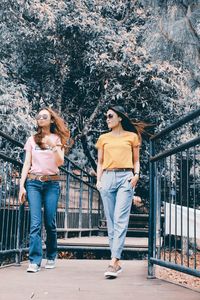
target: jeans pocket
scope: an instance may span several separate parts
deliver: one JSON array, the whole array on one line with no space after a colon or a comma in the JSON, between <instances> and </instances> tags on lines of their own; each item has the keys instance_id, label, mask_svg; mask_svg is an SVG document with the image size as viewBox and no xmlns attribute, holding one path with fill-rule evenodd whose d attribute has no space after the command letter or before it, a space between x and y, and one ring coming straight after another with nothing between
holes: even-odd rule
<instances>
[{"instance_id":1,"label":"jeans pocket","mask_svg":"<svg viewBox=\"0 0 200 300\"><path fill-rule=\"evenodd\" d=\"M133 192L134 194L135 190L135 186L132 186L131 181L131 179L128 179L129 186L130 188Z\"/></svg>"},{"instance_id":2,"label":"jeans pocket","mask_svg":"<svg viewBox=\"0 0 200 300\"><path fill-rule=\"evenodd\" d=\"M61 190L61 185L59 181L52 181L51 183L51 187L55 190L60 194Z\"/></svg>"}]
</instances>

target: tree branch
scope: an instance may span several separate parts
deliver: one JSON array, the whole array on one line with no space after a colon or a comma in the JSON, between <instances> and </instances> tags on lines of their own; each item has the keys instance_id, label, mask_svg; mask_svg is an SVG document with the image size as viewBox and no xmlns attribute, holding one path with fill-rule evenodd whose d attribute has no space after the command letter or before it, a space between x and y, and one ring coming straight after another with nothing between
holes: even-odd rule
<instances>
[{"instance_id":1,"label":"tree branch","mask_svg":"<svg viewBox=\"0 0 200 300\"><path fill-rule=\"evenodd\" d=\"M86 135L82 135L81 137L81 141L83 148L83 150L86 156L90 162L91 165L94 170L96 171L97 167L97 165L95 161L91 155L90 151L88 147L87 137Z\"/></svg>"},{"instance_id":2,"label":"tree branch","mask_svg":"<svg viewBox=\"0 0 200 300\"><path fill-rule=\"evenodd\" d=\"M130 0L127 0L126 7L126 13L123 19L120 21L119 22L120 25L124 24L128 19L130 15L131 11L131 10L134 6L137 1L138 0L132 0L134 1Z\"/></svg>"}]
</instances>

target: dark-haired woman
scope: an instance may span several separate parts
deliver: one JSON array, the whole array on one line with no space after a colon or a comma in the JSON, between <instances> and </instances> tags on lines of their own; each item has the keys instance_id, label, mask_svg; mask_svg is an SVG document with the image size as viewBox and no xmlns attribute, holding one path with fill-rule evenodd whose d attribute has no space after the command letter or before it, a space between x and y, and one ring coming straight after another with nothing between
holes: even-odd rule
<instances>
[{"instance_id":1,"label":"dark-haired woman","mask_svg":"<svg viewBox=\"0 0 200 300\"><path fill-rule=\"evenodd\" d=\"M107 224L109 243L111 251L111 260L107 269L104 275L106 279L116 278L122 270L120 263L120 259L124 244L129 220L129 216L135 187L138 181L140 171L139 150L141 142L141 133L144 131L145 123L133 123L127 116L123 107L119 106L113 106L106 112L106 120L110 132L101 135L98 140L96 146L98 149L97 184L97 188L99 189L103 202L105 215L107 220Z\"/></svg>"},{"instance_id":2,"label":"dark-haired woman","mask_svg":"<svg viewBox=\"0 0 200 300\"><path fill-rule=\"evenodd\" d=\"M42 204L44 207L44 220L46 232L46 251L47 261L45 267L47 269L51 269L55 267L55 261L57 254L56 214L58 200L60 192L59 177L59 171L58 167L64 163L64 151L66 143L69 138L69 131L66 127L63 120L59 117L57 113L50 108L45 108L40 111L36 117L38 129L36 134L28 138L24 148L26 151L26 156L22 171L20 183L19 199L20 203L23 203L26 193L27 195L30 211L30 233L29 256L30 263L27 272L31 272L34 273L40 270L42 258L42 241L41 237L42 217Z\"/></svg>"}]
</instances>

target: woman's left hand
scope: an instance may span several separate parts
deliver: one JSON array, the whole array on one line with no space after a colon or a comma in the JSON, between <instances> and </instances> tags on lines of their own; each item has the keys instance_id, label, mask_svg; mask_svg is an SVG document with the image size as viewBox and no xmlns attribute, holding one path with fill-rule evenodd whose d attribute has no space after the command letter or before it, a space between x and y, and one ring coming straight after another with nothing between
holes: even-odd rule
<instances>
[{"instance_id":1,"label":"woman's left hand","mask_svg":"<svg viewBox=\"0 0 200 300\"><path fill-rule=\"evenodd\" d=\"M130 183L133 188L136 186L139 179L139 177L137 174L135 175L130 179Z\"/></svg>"},{"instance_id":2,"label":"woman's left hand","mask_svg":"<svg viewBox=\"0 0 200 300\"><path fill-rule=\"evenodd\" d=\"M53 145L53 143L49 137L50 136L45 136L42 140L42 142L52 148L56 146L54 143Z\"/></svg>"}]
</instances>

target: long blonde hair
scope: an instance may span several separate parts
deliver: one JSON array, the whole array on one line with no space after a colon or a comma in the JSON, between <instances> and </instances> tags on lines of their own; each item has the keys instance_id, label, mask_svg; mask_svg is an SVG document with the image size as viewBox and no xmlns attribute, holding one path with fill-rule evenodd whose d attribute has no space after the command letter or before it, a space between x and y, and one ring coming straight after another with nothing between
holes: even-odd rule
<instances>
[{"instance_id":1,"label":"long blonde hair","mask_svg":"<svg viewBox=\"0 0 200 300\"><path fill-rule=\"evenodd\" d=\"M56 134L60 137L61 141L62 148L65 148L65 151L69 150L69 149L73 142L72 141L70 138L70 132L67 126L62 118L52 109L48 107L44 107L39 111L46 110L50 113L52 124L51 122L50 128L50 132ZM42 131L42 128L38 126L37 132L34 136L34 139L36 143L41 149L45 149L45 146L43 142L42 144L42 140L44 136L44 135Z\"/></svg>"}]
</instances>

